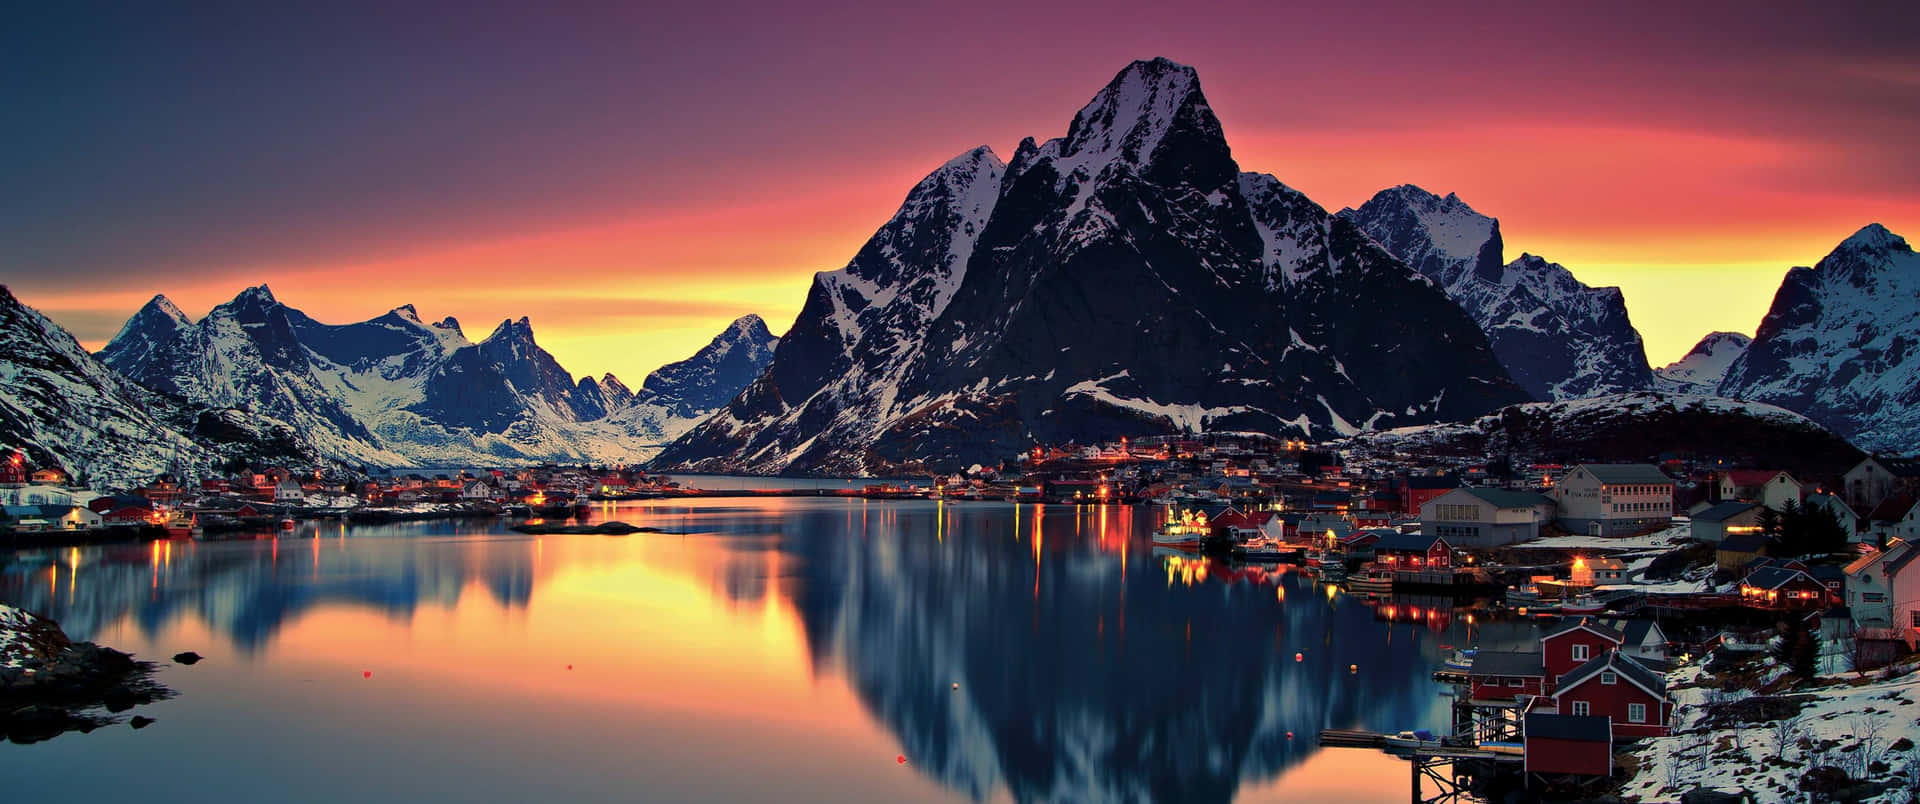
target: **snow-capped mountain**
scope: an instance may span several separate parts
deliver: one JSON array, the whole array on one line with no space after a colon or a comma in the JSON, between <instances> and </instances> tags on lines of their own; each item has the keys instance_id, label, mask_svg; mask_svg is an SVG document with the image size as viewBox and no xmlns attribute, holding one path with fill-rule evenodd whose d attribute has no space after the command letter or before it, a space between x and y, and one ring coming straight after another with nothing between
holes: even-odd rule
<instances>
[{"instance_id":1,"label":"snow-capped mountain","mask_svg":"<svg viewBox=\"0 0 1920 804\"><path fill-rule=\"evenodd\" d=\"M136 374L150 362L159 351L192 325L190 319L165 295L156 295L129 319L105 350L97 355L101 360L125 373Z\"/></svg>"},{"instance_id":2,"label":"snow-capped mountain","mask_svg":"<svg viewBox=\"0 0 1920 804\"><path fill-rule=\"evenodd\" d=\"M647 376L638 395L640 403L660 406L677 418L701 418L726 404L761 373L772 360L779 342L759 316L750 314L734 321L705 347L688 359L664 366ZM629 404L635 396L615 379L616 394L626 396Z\"/></svg>"},{"instance_id":3,"label":"snow-capped mountain","mask_svg":"<svg viewBox=\"0 0 1920 804\"><path fill-rule=\"evenodd\" d=\"M1763 401L1801 412L1869 450L1911 454L1920 442L1920 258L1905 239L1873 223L1848 238L1812 268L1798 267L1789 270L1751 344L1729 366L1719 392L1726 396Z\"/></svg>"},{"instance_id":4,"label":"snow-capped mountain","mask_svg":"<svg viewBox=\"0 0 1920 804\"><path fill-rule=\"evenodd\" d=\"M341 325L323 324L280 302L265 285L248 289L191 324L160 297L149 303L100 354L107 364L148 387L206 408L241 408L290 426L320 455L353 464L411 466L556 460L626 462L644 460L669 438L690 426L681 409L646 414L616 377L578 382L537 343L529 319L503 321L483 341L470 342L452 317L428 324L410 304L368 321ZM768 344L750 334L720 339L728 345L751 340L722 372L691 379L692 395L708 394L757 358L763 368ZM677 394L673 381L662 381L660 393ZM175 334L162 342L170 321Z\"/></svg>"},{"instance_id":5,"label":"snow-capped mountain","mask_svg":"<svg viewBox=\"0 0 1920 804\"><path fill-rule=\"evenodd\" d=\"M646 443L651 451L674 440L721 408L770 366L781 339L774 337L759 316L750 314L738 319L690 358L663 366L647 376L638 392L631 391L610 373L595 384L606 403L608 422L635 434L649 434ZM595 382L582 378L582 385Z\"/></svg>"},{"instance_id":6,"label":"snow-capped mountain","mask_svg":"<svg viewBox=\"0 0 1920 804\"><path fill-rule=\"evenodd\" d=\"M1193 69L1161 59L1128 65L1075 116L1066 136L1037 144L1029 137L1005 165L986 147L964 153L927 176L843 270L818 274L804 306L768 370L723 410L662 452L657 465L733 471L865 473L996 461L1034 444L1209 428L1315 435L1473 415L1526 397L1501 368L1478 327L1437 288L1375 244L1358 228L1269 177L1240 173Z\"/></svg>"},{"instance_id":7,"label":"snow-capped mountain","mask_svg":"<svg viewBox=\"0 0 1920 804\"><path fill-rule=\"evenodd\" d=\"M93 483L123 486L147 482L159 473L205 467L210 454L181 430L181 423L161 415L170 411L165 400L118 375L85 351L69 333L35 310L19 303L4 286L0 286L0 447L23 449L35 465L62 467L77 479Z\"/></svg>"},{"instance_id":8,"label":"snow-capped mountain","mask_svg":"<svg viewBox=\"0 0 1920 804\"><path fill-rule=\"evenodd\" d=\"M1537 399L1568 399L1652 388L1653 378L1639 334L1631 323L1619 288L1592 288L1578 281L1566 268L1529 254L1505 263L1498 221L1479 213L1452 194L1442 198L1410 184L1381 191L1357 210L1342 210L1341 216L1353 220L1386 249L1442 286L1478 322L1513 379Z\"/></svg>"},{"instance_id":9,"label":"snow-capped mountain","mask_svg":"<svg viewBox=\"0 0 1920 804\"><path fill-rule=\"evenodd\" d=\"M1732 332L1713 332L1706 336L1681 360L1655 371L1656 386L1661 390L1674 393L1715 394L1733 361L1748 347L1752 339L1744 334Z\"/></svg>"}]
</instances>

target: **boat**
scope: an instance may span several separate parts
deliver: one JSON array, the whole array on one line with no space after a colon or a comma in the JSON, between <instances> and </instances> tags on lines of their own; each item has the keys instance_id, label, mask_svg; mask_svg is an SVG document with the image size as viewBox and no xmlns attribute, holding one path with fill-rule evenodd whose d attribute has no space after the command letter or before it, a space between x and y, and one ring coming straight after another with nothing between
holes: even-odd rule
<instances>
[{"instance_id":1,"label":"boat","mask_svg":"<svg viewBox=\"0 0 1920 804\"><path fill-rule=\"evenodd\" d=\"M1605 610L1605 605L1589 595L1582 595L1562 602L1558 608L1560 613L1570 615L1579 615L1598 614Z\"/></svg>"},{"instance_id":2,"label":"boat","mask_svg":"<svg viewBox=\"0 0 1920 804\"><path fill-rule=\"evenodd\" d=\"M285 531L291 531L295 529L297 524L294 519L287 517L280 520L278 524L279 529Z\"/></svg>"},{"instance_id":3,"label":"boat","mask_svg":"<svg viewBox=\"0 0 1920 804\"><path fill-rule=\"evenodd\" d=\"M1411 731L1403 731L1384 737L1384 742L1389 749L1399 749L1404 750L1443 747L1443 742L1439 736L1426 729L1420 729Z\"/></svg>"},{"instance_id":4,"label":"boat","mask_svg":"<svg viewBox=\"0 0 1920 804\"><path fill-rule=\"evenodd\" d=\"M1188 509L1170 517L1162 527L1154 532L1151 542L1158 547L1164 547L1185 552L1200 552L1202 543L1210 533L1206 514Z\"/></svg>"},{"instance_id":5,"label":"boat","mask_svg":"<svg viewBox=\"0 0 1920 804\"><path fill-rule=\"evenodd\" d=\"M1470 669L1477 651L1473 648L1464 648L1452 651L1451 655L1442 663L1444 667L1452 670L1465 671Z\"/></svg>"},{"instance_id":6,"label":"boat","mask_svg":"<svg viewBox=\"0 0 1920 804\"><path fill-rule=\"evenodd\" d=\"M1349 591L1354 592L1377 593L1385 594L1391 591L1394 584L1394 574L1392 570L1373 567L1369 567L1361 576L1349 576L1345 582Z\"/></svg>"},{"instance_id":7,"label":"boat","mask_svg":"<svg viewBox=\"0 0 1920 804\"><path fill-rule=\"evenodd\" d=\"M1538 587L1530 584L1522 586L1508 586L1504 598L1507 605L1516 607L1525 606L1538 606L1542 600Z\"/></svg>"},{"instance_id":8,"label":"boat","mask_svg":"<svg viewBox=\"0 0 1920 804\"><path fill-rule=\"evenodd\" d=\"M503 506L502 511L503 515L513 517L527 517L531 516L532 512L531 508L524 504L514 503Z\"/></svg>"}]
</instances>

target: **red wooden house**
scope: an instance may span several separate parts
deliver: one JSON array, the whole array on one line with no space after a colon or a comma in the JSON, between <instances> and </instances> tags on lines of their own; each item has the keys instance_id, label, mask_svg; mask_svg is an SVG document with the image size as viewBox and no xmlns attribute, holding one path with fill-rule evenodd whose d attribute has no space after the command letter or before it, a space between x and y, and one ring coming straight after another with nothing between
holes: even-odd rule
<instances>
[{"instance_id":1,"label":"red wooden house","mask_svg":"<svg viewBox=\"0 0 1920 804\"><path fill-rule=\"evenodd\" d=\"M1542 658L1545 676L1552 685L1563 677L1594 659L1619 648L1625 641L1623 633L1583 618L1577 621L1562 622L1561 626L1542 637Z\"/></svg>"},{"instance_id":2,"label":"red wooden house","mask_svg":"<svg viewBox=\"0 0 1920 804\"><path fill-rule=\"evenodd\" d=\"M1579 716L1530 711L1525 717L1524 771L1528 773L1609 776L1612 771L1612 728L1607 717L1599 716Z\"/></svg>"},{"instance_id":3,"label":"red wooden house","mask_svg":"<svg viewBox=\"0 0 1920 804\"><path fill-rule=\"evenodd\" d=\"M1617 651L1607 651L1561 678L1552 696L1558 714L1611 718L1613 736L1629 738L1666 736L1672 705L1666 693L1664 678Z\"/></svg>"},{"instance_id":4,"label":"red wooden house","mask_svg":"<svg viewBox=\"0 0 1920 804\"><path fill-rule=\"evenodd\" d=\"M1541 654L1534 652L1512 652L1480 651L1475 656L1467 672L1472 700L1489 702L1514 700L1528 696L1540 696L1545 694L1545 676L1541 664Z\"/></svg>"},{"instance_id":5,"label":"red wooden house","mask_svg":"<svg viewBox=\"0 0 1920 804\"><path fill-rule=\"evenodd\" d=\"M1445 569L1451 567L1452 547L1442 537L1422 534L1387 533L1374 543L1374 562L1389 569L1412 571L1434 569Z\"/></svg>"}]
</instances>

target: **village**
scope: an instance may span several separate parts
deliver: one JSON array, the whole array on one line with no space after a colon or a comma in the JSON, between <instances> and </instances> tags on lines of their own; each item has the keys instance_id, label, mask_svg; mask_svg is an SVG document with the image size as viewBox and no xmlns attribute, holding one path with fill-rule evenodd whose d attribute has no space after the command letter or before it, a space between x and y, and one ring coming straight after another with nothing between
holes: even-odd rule
<instances>
[{"instance_id":1,"label":"village","mask_svg":"<svg viewBox=\"0 0 1920 804\"><path fill-rule=\"evenodd\" d=\"M1442 630L1453 624L1526 623L1525 631L1490 629L1433 671L1453 694L1451 728L1379 734L1329 729L1320 745L1385 751L1410 761L1415 794L1428 801L1516 786L1551 797L1626 795L1649 801L1745 790L1765 801L1818 788L1825 800L1886 800L1920 789L1920 703L1914 694L1920 658L1920 461L1867 456L1838 478L1802 478L1782 469L1723 466L1717 459L1674 458L1655 463L1551 464L1346 456L1336 447L1237 434L1036 448L996 467L919 480L849 481L842 487L705 491L630 467L525 467L366 475L268 465L187 481L166 474L134 489L76 487L58 468L32 467L18 451L0 462L0 528L15 547L83 540L273 538L300 518L362 521L454 517L567 518L599 501L734 494L830 496L982 503L1148 506L1157 525L1153 551L1174 573L1211 565L1224 580L1239 566L1284 565L1371 607L1378 619Z\"/></svg>"}]
</instances>

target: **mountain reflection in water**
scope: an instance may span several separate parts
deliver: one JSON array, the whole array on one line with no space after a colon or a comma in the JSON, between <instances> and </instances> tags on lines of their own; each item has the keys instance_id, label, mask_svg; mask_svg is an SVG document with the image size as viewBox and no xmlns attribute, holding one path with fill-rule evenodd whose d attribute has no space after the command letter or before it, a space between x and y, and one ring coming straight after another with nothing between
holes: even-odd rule
<instances>
[{"instance_id":1,"label":"mountain reflection in water","mask_svg":"<svg viewBox=\"0 0 1920 804\"><path fill-rule=\"evenodd\" d=\"M790 751L840 799L896 799L902 773L925 774L954 796L971 799L1220 801L1254 789L1283 799L1289 784L1324 790L1339 780L1285 774L1312 756L1318 728L1443 728L1446 703L1429 677L1444 644L1468 644L1467 625L1389 624L1381 614L1296 572L1235 569L1151 550L1152 512L1124 508L819 500L718 500L604 507L593 516L690 532L690 536L519 536L497 523L305 524L295 537L231 543L174 543L25 553L0 568L0 599L53 616L79 639L130 630L162 650L173 629L204 629L230 642L234 656L270 669L303 617L370 609L402 632L425 610L497 609L524 621L459 632L445 662L539 646L543 610L578 619L604 616L605 646L581 658L607 667L603 675L565 677L596 688L634 734L716 730L752 748L725 762L777 764L773 753ZM649 630L662 610L710 607L761 615L704 617L710 632L680 636L713 673L673 676L689 701L793 695L796 710L821 711L855 733L869 717L888 732L910 767L885 780L774 719L757 726L723 707L659 717L622 697L675 660L671 645ZM674 799L759 797L720 778L701 787L667 786L658 777L683 768L634 770L609 761L580 785L576 796ZM556 771L533 767L477 769L464 762L417 766L423 776L462 777L471 797L509 797L488 774L540 775ZM803 663L793 668L745 654L797 639ZM850 688L858 706L836 715L822 683ZM513 688L504 693L534 711L545 705L540 688ZM306 644L349 644L316 626L298 632ZM219 691L200 690L169 706L215 706ZM428 686L421 706L466 705ZM670 597L661 585L689 581L692 597ZM480 728L520 728L477 712ZM0 769L30 759L0 750ZM613 750L587 741L573 751Z\"/></svg>"}]
</instances>

